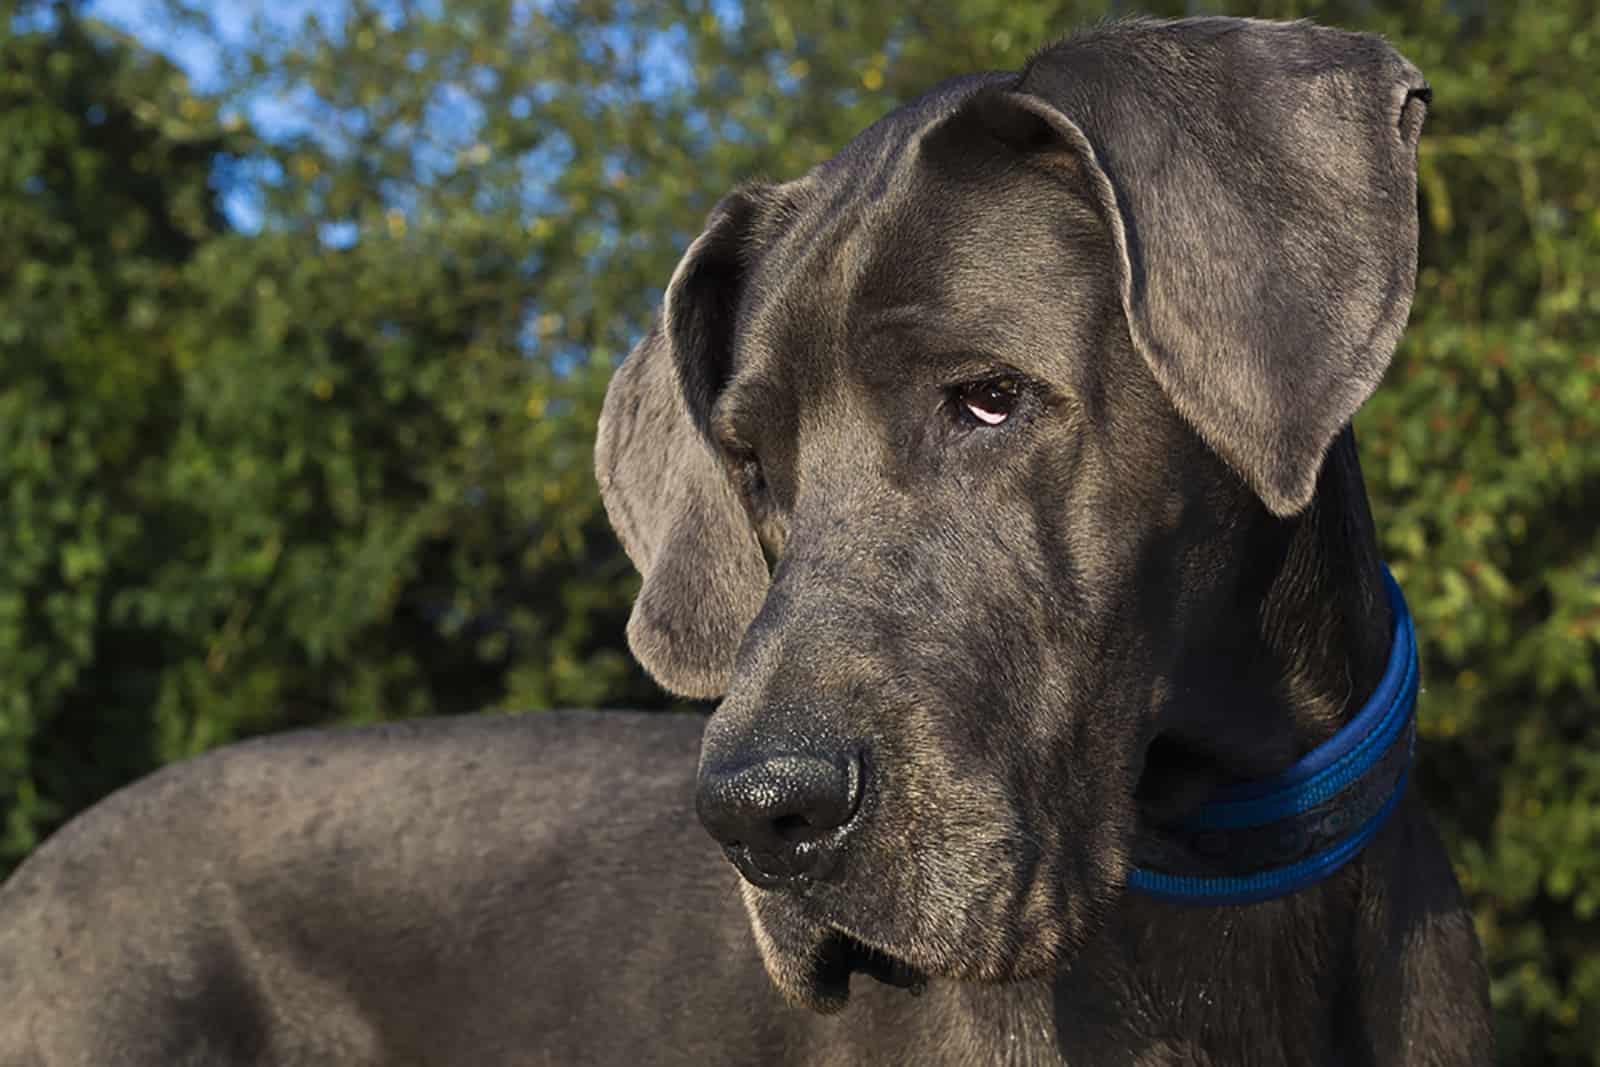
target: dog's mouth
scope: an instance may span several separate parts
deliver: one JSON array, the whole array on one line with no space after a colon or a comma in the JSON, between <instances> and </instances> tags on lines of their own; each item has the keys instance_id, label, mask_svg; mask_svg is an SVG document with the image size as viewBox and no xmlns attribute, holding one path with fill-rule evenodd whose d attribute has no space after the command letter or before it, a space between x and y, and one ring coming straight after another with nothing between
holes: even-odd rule
<instances>
[{"instance_id":1,"label":"dog's mouth","mask_svg":"<svg viewBox=\"0 0 1600 1067\"><path fill-rule=\"evenodd\" d=\"M871 946L842 931L834 930L826 937L817 951L814 976L821 1000L842 1003L848 998L850 977L860 972L887 985L907 990L913 995L919 995L926 984L927 976L912 965Z\"/></svg>"}]
</instances>

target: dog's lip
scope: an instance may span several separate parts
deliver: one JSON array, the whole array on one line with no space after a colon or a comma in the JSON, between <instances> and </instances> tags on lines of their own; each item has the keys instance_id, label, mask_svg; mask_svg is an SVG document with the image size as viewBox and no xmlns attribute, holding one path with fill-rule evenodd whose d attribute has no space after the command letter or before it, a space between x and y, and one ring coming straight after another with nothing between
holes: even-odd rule
<instances>
[{"instance_id":1,"label":"dog's lip","mask_svg":"<svg viewBox=\"0 0 1600 1067\"><path fill-rule=\"evenodd\" d=\"M920 993L927 980L927 975L903 959L870 944L845 930L833 927L817 950L817 973L819 981L825 986L839 985L847 988L850 974L862 973L892 987L908 989L914 994Z\"/></svg>"},{"instance_id":2,"label":"dog's lip","mask_svg":"<svg viewBox=\"0 0 1600 1067\"><path fill-rule=\"evenodd\" d=\"M800 1003L827 1014L840 1010L848 1003L852 975L860 973L886 985L920 995L932 973L883 945L882 939L858 934L854 925L817 898L827 893L772 893L758 889L753 891L765 908L774 908L790 917L775 928L768 925L769 936L784 931L770 943L769 950L790 961L780 969L801 980L805 992L793 988L790 993Z\"/></svg>"},{"instance_id":3,"label":"dog's lip","mask_svg":"<svg viewBox=\"0 0 1600 1067\"><path fill-rule=\"evenodd\" d=\"M803 896L816 882L830 877L839 860L837 854L814 843L798 845L795 850L804 863L795 873L770 872L764 855L756 852L743 842L735 842L723 846L723 853L745 881L762 890L786 892Z\"/></svg>"}]
</instances>

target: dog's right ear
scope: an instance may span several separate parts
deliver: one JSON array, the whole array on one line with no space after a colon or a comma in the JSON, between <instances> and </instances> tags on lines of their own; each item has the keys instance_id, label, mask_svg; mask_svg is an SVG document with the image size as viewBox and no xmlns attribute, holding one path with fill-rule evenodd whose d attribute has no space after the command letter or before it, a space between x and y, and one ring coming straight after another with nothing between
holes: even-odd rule
<instances>
[{"instance_id":1,"label":"dog's right ear","mask_svg":"<svg viewBox=\"0 0 1600 1067\"><path fill-rule=\"evenodd\" d=\"M1080 186L1102 218L1130 340L1179 414L1279 518L1300 514L1312 501L1326 451L1377 386L1392 358L1411 305L1417 266L1416 152L1430 92L1419 71L1379 37L1296 23L1205 17L1172 22L1130 21L1076 36L1037 53L1010 88L993 87L972 95L926 143L959 152L974 132Z\"/></svg>"},{"instance_id":2,"label":"dog's right ear","mask_svg":"<svg viewBox=\"0 0 1600 1067\"><path fill-rule=\"evenodd\" d=\"M643 580L627 629L629 645L639 662L669 691L692 698L711 699L726 693L738 645L765 598L769 577L760 544L725 466L705 432L711 408L731 369L732 344L754 221L761 204L754 190L738 190L724 198L712 212L705 230L691 245L670 281L659 319L617 370L608 387L596 441L596 472L607 515Z\"/></svg>"}]
</instances>

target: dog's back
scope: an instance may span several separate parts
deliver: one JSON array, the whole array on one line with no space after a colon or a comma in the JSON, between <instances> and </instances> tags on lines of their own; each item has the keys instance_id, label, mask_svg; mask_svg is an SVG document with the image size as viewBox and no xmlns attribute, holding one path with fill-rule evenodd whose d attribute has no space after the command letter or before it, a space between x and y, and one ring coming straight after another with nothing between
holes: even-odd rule
<instances>
[{"instance_id":1,"label":"dog's back","mask_svg":"<svg viewBox=\"0 0 1600 1067\"><path fill-rule=\"evenodd\" d=\"M578 1064L925 1064L1053 1061L1048 984L1002 987L939 983L919 999L862 978L852 1012L828 1020L786 1004L765 974L732 872L693 817L692 794L702 719L692 715L551 712L516 716L478 716L301 733L229 747L158 773L105 800L52 837L0 889L0 1057L2 1067L331 1067L482 1064L569 1067Z\"/></svg>"},{"instance_id":2,"label":"dog's back","mask_svg":"<svg viewBox=\"0 0 1600 1067\"><path fill-rule=\"evenodd\" d=\"M238 745L168 769L121 792L62 830L0 889L0 1062L8 1067L119 1065L451 1062L445 1049L473 1047L493 1062L597 1062L631 1055L627 1030L592 1026L598 1006L617 1005L619 989L664 1038L693 1041L693 1032L673 1033L686 990L654 981L668 957L682 974L726 973L729 954L746 958L750 992L771 999L730 876L694 820L691 799L701 720L690 716L552 713L395 724L288 736ZM717 928L742 944L707 942Z\"/></svg>"}]
</instances>

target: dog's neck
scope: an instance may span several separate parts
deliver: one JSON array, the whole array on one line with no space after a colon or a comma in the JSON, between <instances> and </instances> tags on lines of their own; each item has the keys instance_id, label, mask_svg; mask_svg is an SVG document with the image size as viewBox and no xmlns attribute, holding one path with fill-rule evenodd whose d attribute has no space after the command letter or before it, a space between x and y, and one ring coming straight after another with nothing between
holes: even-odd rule
<instances>
[{"instance_id":1,"label":"dog's neck","mask_svg":"<svg viewBox=\"0 0 1600 1067\"><path fill-rule=\"evenodd\" d=\"M1352 432L1347 428L1336 440L1325 463L1316 496L1307 511L1286 525L1280 566L1253 580L1265 583L1259 633L1262 648L1274 665L1275 685L1297 757L1326 740L1360 710L1384 672L1394 633L1379 551Z\"/></svg>"},{"instance_id":2,"label":"dog's neck","mask_svg":"<svg viewBox=\"0 0 1600 1067\"><path fill-rule=\"evenodd\" d=\"M1263 518L1247 536L1235 585L1223 595L1231 598L1230 625L1220 625L1188 650L1174 676L1172 725L1152 747L1141 798L1149 815L1165 820L1197 805L1217 785L1273 776L1325 741L1360 710L1383 674L1394 634L1383 571L1352 432L1347 427L1330 449L1312 505L1288 521Z\"/></svg>"}]
</instances>

